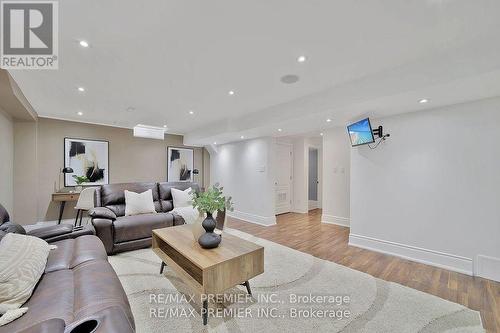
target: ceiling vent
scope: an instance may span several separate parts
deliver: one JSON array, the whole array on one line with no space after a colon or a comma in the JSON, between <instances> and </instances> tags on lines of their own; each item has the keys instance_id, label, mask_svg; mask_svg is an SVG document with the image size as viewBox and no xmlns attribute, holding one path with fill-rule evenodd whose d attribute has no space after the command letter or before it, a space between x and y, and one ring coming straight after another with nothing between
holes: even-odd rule
<instances>
[{"instance_id":1,"label":"ceiling vent","mask_svg":"<svg viewBox=\"0 0 500 333\"><path fill-rule=\"evenodd\" d=\"M166 129L167 128L160 127L150 126L138 124L133 129L134 137L148 138L153 139L164 140L164 136Z\"/></svg>"}]
</instances>

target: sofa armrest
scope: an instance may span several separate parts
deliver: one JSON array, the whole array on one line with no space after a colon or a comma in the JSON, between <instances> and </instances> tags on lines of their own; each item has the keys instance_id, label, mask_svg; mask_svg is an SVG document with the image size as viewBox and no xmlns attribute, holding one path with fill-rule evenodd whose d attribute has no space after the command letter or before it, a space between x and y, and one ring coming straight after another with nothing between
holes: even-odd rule
<instances>
[{"instance_id":1,"label":"sofa armrest","mask_svg":"<svg viewBox=\"0 0 500 333\"><path fill-rule=\"evenodd\" d=\"M95 218L108 219L113 221L117 219L117 217L115 213L109 209L105 207L95 207L88 212L89 216L93 219Z\"/></svg>"},{"instance_id":2,"label":"sofa armrest","mask_svg":"<svg viewBox=\"0 0 500 333\"><path fill-rule=\"evenodd\" d=\"M58 224L60 225L56 225L39 228L32 230L27 233L28 235L37 237L43 239L47 239L72 233L73 229L73 226L68 224Z\"/></svg>"},{"instance_id":3,"label":"sofa armrest","mask_svg":"<svg viewBox=\"0 0 500 333\"><path fill-rule=\"evenodd\" d=\"M112 254L113 248L113 220L109 219L101 218L92 218L92 225L94 226L96 235L103 243L105 248L108 255Z\"/></svg>"},{"instance_id":4,"label":"sofa armrest","mask_svg":"<svg viewBox=\"0 0 500 333\"><path fill-rule=\"evenodd\" d=\"M37 323L30 327L19 332L20 333L64 333L65 328L65 324L64 320L58 318L54 318L52 319L47 320Z\"/></svg>"},{"instance_id":5,"label":"sofa armrest","mask_svg":"<svg viewBox=\"0 0 500 333\"><path fill-rule=\"evenodd\" d=\"M20 225L12 222L6 222L0 225L0 230L5 232L6 233L11 233L26 234L26 232L24 228Z\"/></svg>"},{"instance_id":6,"label":"sofa armrest","mask_svg":"<svg viewBox=\"0 0 500 333\"><path fill-rule=\"evenodd\" d=\"M174 213L172 213L173 217L173 226L176 226L185 224L185 220L184 219L181 215Z\"/></svg>"}]
</instances>

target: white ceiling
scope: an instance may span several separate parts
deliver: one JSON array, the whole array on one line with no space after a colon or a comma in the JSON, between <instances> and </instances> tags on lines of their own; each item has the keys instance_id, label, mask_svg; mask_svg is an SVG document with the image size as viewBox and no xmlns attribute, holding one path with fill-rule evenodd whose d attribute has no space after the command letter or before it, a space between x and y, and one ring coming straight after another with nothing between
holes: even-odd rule
<instances>
[{"instance_id":1,"label":"white ceiling","mask_svg":"<svg viewBox=\"0 0 500 333\"><path fill-rule=\"evenodd\" d=\"M322 130L364 115L375 117L452 104L475 99L500 95L500 0L368 0L364 1L300 0L239 1L235 0L168 0L128 1L120 0L74 0L59 2L60 24L60 69L55 71L11 71L12 75L40 116L128 127L141 123L156 126L168 125L170 132L184 134L187 144L221 143L237 140L242 136L289 135ZM300 75L300 82L290 85L282 84L279 79L286 74ZM77 43L85 39L92 45L85 50ZM422 97L431 99L430 103L423 105L416 103ZM300 54L307 57L305 64L295 61ZM85 93L77 92L79 85L87 88ZM233 96L228 95L229 89L237 93ZM327 125L325 118L333 118Z\"/></svg>"}]
</instances>

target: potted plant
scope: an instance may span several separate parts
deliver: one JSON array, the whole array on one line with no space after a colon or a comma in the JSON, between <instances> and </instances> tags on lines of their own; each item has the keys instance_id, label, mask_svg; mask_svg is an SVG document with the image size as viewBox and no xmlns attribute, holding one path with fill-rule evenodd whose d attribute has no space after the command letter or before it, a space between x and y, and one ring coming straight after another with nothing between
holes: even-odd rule
<instances>
[{"instance_id":1,"label":"potted plant","mask_svg":"<svg viewBox=\"0 0 500 333\"><path fill-rule=\"evenodd\" d=\"M208 249L217 247L221 241L221 236L215 233L214 230L216 226L216 222L213 217L213 213L219 211L221 212L226 210L233 211L232 201L231 197L225 197L223 193L223 188L217 183L203 192L195 193L193 196L193 207L197 209L202 215L206 214L206 217L202 223L203 228L205 229L205 233L199 237L198 242L201 247Z\"/></svg>"},{"instance_id":2,"label":"potted plant","mask_svg":"<svg viewBox=\"0 0 500 333\"><path fill-rule=\"evenodd\" d=\"M80 176L75 175L71 176L73 177L77 185L75 188L75 189L77 192L81 192L83 188L82 185L84 183L89 182L89 179L85 176Z\"/></svg>"}]
</instances>

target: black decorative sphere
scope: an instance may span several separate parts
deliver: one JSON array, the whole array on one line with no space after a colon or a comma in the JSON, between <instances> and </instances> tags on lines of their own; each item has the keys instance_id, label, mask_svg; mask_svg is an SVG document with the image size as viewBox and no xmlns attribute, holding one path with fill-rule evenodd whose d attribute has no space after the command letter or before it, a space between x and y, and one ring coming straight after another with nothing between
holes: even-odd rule
<instances>
[{"instance_id":1,"label":"black decorative sphere","mask_svg":"<svg viewBox=\"0 0 500 333\"><path fill-rule=\"evenodd\" d=\"M207 213L207 217L205 219L202 223L203 228L205 229L206 233L205 233L199 237L198 242L202 248L209 249L216 248L220 244L221 240L221 236L213 232L216 226L216 222L213 218L212 213Z\"/></svg>"}]
</instances>

